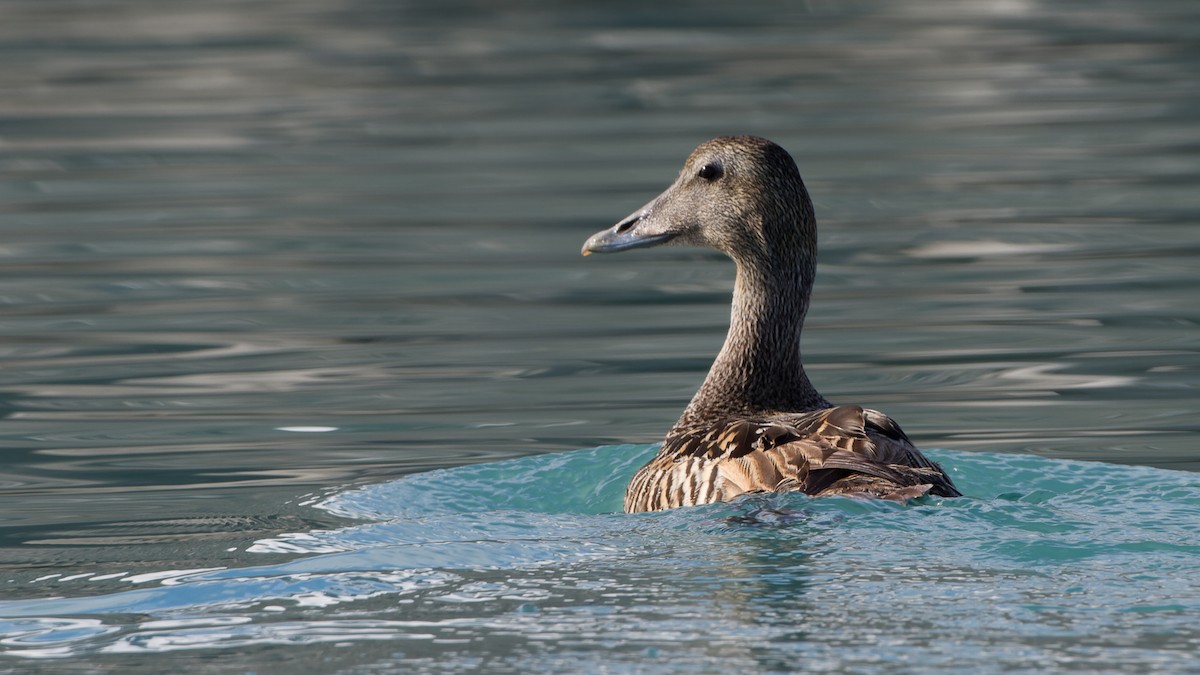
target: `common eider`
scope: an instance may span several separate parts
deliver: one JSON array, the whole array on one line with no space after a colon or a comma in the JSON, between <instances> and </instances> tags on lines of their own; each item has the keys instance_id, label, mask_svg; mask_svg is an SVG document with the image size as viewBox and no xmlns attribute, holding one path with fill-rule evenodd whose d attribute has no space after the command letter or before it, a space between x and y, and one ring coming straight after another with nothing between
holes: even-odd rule
<instances>
[{"instance_id":1,"label":"common eider","mask_svg":"<svg viewBox=\"0 0 1200 675\"><path fill-rule=\"evenodd\" d=\"M667 434L657 455L634 475L626 491L624 507L627 512L651 511L730 500L745 493L797 490L813 496L841 495L904 501L927 494L948 497L962 496L940 465L924 457L892 418L878 411L854 405L833 405L818 393L806 375L799 342L815 275L817 239L813 206L793 158L779 145L756 136L718 137L699 146L687 160L677 179L666 191L616 225L587 239L582 254L614 252L669 243L713 248L726 254L737 264L731 318L727 339L701 387Z\"/></svg>"}]
</instances>

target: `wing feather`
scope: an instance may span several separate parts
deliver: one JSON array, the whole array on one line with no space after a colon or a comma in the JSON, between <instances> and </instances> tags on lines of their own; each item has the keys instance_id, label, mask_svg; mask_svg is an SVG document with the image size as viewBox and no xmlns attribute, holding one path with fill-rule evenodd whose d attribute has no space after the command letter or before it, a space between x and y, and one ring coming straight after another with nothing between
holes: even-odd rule
<instances>
[{"instance_id":1,"label":"wing feather","mask_svg":"<svg viewBox=\"0 0 1200 675\"><path fill-rule=\"evenodd\" d=\"M704 424L678 426L668 434L658 455L635 475L626 493L626 511L645 511L730 500L744 493L798 490L811 495L844 495L906 500L928 493L944 496L961 496L939 465L923 457L892 418L872 409L846 405L798 414L787 414L757 419L730 419Z\"/></svg>"}]
</instances>

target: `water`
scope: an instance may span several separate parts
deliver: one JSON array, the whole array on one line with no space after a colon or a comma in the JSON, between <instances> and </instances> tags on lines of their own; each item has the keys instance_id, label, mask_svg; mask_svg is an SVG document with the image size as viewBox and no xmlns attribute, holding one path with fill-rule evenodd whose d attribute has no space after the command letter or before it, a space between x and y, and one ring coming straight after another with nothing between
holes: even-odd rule
<instances>
[{"instance_id":1,"label":"water","mask_svg":"<svg viewBox=\"0 0 1200 675\"><path fill-rule=\"evenodd\" d=\"M1200 174L1194 2L725 3L409 4L368 0L180 3L12 1L0 11L0 332L0 621L0 669L113 672L443 669L682 670L819 668L1188 670L1194 649L1197 397ZM658 193L699 141L727 132L765 134L794 153L819 210L821 266L804 344L812 378L829 399L881 408L955 471L970 499L905 507L783 498L767 511L745 503L633 518L614 514L621 485L697 387L724 334L732 269L715 255L675 248L581 260L579 244ZM529 479L510 495L495 486L516 465Z\"/></svg>"},{"instance_id":2,"label":"water","mask_svg":"<svg viewBox=\"0 0 1200 675\"><path fill-rule=\"evenodd\" d=\"M129 590L81 597L91 579L53 576L34 583L64 598L0 603L1 628L11 655L34 659L180 654L177 667L203 665L202 651L285 645L332 668L357 663L351 672L571 671L703 672L736 670L845 669L863 672L913 670L1042 670L1059 667L1091 671L1188 670L1200 645L1200 581L1194 573L1200 552L1200 474L989 453L937 453L970 499L928 499L912 505L778 495L673 512L627 516L618 514L626 479L654 450L643 446L615 446L441 470L339 493L320 501L318 508L362 523L338 529L287 533L255 543L251 553L317 555L275 564L233 569L181 570L112 580Z\"/></svg>"}]
</instances>

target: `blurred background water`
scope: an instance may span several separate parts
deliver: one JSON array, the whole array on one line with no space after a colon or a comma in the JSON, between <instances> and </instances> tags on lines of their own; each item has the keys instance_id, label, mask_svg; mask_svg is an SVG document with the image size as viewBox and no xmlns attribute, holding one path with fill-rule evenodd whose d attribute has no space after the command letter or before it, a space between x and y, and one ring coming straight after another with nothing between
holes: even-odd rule
<instances>
[{"instance_id":1,"label":"blurred background water","mask_svg":"<svg viewBox=\"0 0 1200 675\"><path fill-rule=\"evenodd\" d=\"M674 248L581 260L580 243L659 193L695 145L717 134L752 133L775 139L794 154L816 203L821 239L819 275L804 342L813 380L828 398L887 410L918 443L975 467L963 451L1013 453L1197 472L1200 218L1200 5L1183 0L751 3L282 1L170 3L147 0L5 0L0 6L0 586L11 602L109 597L195 569L290 565L326 550L316 534L396 512L330 508L349 487L384 484L414 472L659 438L696 388L725 335L732 266L713 253ZM1 668L180 668L178 640L91 661L116 629L160 631L182 611L133 600L96 619L84 603L46 610L100 627L78 643L56 628L38 649L0 628L0 650L59 659L0 662ZM416 628L323 626L321 613L287 624L308 629L226 645L196 637L193 651L238 655L219 668L255 670L323 662L269 643L314 643L332 655L342 643L392 639ZM489 635L449 662L466 668L514 638ZM604 650L539 636L585 662ZM606 527L589 520L577 532L614 548ZM592 466L625 478L627 454ZM996 497L1020 486L991 487L983 471L977 490ZM1018 468L1071 472L1074 464L1033 463ZM370 669L342 652L335 667ZM238 615L257 626L274 608ZM259 580L246 597L277 597ZM316 536L311 548L270 544ZM1180 474L1184 493L1195 494L1194 474ZM560 507L603 514L607 504ZM716 655L692 669L720 668ZM1139 481L1175 475L1132 472Z\"/></svg>"}]
</instances>

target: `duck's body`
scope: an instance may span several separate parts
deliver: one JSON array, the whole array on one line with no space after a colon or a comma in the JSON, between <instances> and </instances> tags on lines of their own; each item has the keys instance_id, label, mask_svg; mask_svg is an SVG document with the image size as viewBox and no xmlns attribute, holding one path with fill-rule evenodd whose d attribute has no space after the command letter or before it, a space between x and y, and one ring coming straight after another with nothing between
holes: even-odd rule
<instances>
[{"instance_id":1,"label":"duck's body","mask_svg":"<svg viewBox=\"0 0 1200 675\"><path fill-rule=\"evenodd\" d=\"M738 264L731 323L726 342L703 384L675 426L668 432L658 455L635 474L626 493L626 512L650 511L729 500L746 493L797 490L813 495L842 495L905 500L925 494L961 496L943 470L920 453L892 419L877 411L846 405L834 407L816 391L804 371L799 339L815 273L816 231L811 202L791 156L772 142L756 137L722 137L703 144L689 158L676 182L663 194L609 230L596 234L584 245L584 253L616 251L671 242L705 246L725 252Z\"/></svg>"},{"instance_id":2,"label":"duck's body","mask_svg":"<svg viewBox=\"0 0 1200 675\"><path fill-rule=\"evenodd\" d=\"M925 458L912 444L892 419L877 411L846 405L802 413L731 419L674 427L667 435L657 456L637 472L629 485L624 502L626 512L651 511L730 500L745 493L797 490L816 496L840 495L905 501L929 493L955 497L959 494L939 466Z\"/></svg>"}]
</instances>

